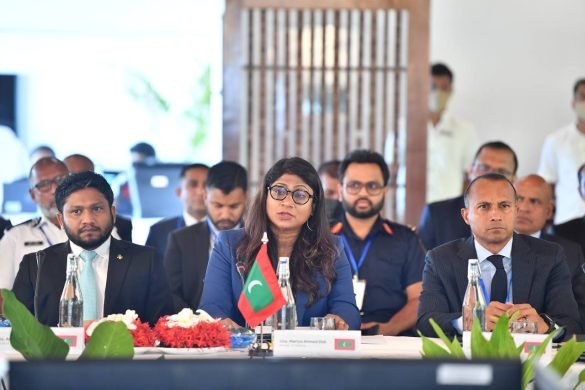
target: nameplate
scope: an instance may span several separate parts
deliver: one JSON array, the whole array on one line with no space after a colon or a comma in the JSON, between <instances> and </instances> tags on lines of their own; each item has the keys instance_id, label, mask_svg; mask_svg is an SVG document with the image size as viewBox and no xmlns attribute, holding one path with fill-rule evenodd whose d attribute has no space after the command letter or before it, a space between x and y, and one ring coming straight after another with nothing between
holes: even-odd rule
<instances>
[{"instance_id":1,"label":"nameplate","mask_svg":"<svg viewBox=\"0 0 585 390\"><path fill-rule=\"evenodd\" d=\"M314 330L275 330L273 333L273 355L277 357L309 357L354 358L359 357L361 349L361 331Z\"/></svg>"},{"instance_id":2,"label":"nameplate","mask_svg":"<svg viewBox=\"0 0 585 390\"><path fill-rule=\"evenodd\" d=\"M544 341L548 335L544 334L517 333L513 333L512 336L516 345L519 346L524 343L524 345L521 356L525 357L529 353L538 348ZM463 349L466 355L469 357L471 353L471 332L463 332ZM550 358L552 358L552 341L550 341L544 351L543 356ZM489 340L492 334L491 332L483 332L484 337Z\"/></svg>"},{"instance_id":3,"label":"nameplate","mask_svg":"<svg viewBox=\"0 0 585 390\"><path fill-rule=\"evenodd\" d=\"M84 329L80 327L72 328L64 328L52 327L51 329L53 333L65 341L69 345L70 353L81 354L85 346ZM8 328L0 328L0 353L19 353L14 349L13 349L10 343L10 338L11 328L7 327Z\"/></svg>"}]
</instances>

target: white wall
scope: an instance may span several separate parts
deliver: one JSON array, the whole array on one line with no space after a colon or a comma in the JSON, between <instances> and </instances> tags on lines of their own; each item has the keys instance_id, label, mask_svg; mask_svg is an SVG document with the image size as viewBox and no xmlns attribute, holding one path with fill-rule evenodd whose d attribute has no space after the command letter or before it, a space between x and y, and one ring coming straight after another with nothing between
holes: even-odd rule
<instances>
[{"instance_id":1,"label":"white wall","mask_svg":"<svg viewBox=\"0 0 585 390\"><path fill-rule=\"evenodd\" d=\"M536 171L542 143L547 134L575 119L571 106L573 84L578 78L585 77L585 0L432 0L431 11L431 62L443 61L451 67L455 74L455 92L451 107L455 113L473 122L482 142L499 139L509 143L517 152L520 162L519 174L523 175Z\"/></svg>"},{"instance_id":2,"label":"white wall","mask_svg":"<svg viewBox=\"0 0 585 390\"><path fill-rule=\"evenodd\" d=\"M204 65L211 63L214 80L221 79L221 39L223 2L209 2L201 0L107 0L91 3L68 0L54 0L49 2L0 0L0 73L19 75L19 114L20 136L29 149L43 143L52 144L60 158L75 152L87 154L100 166L107 169L123 169L130 164L129 147L140 141L153 142L162 161L196 161L214 163L221 159L221 146L219 85L214 89L215 120L203 146L195 151L189 144L194 125L182 116L192 103L192 96L198 75ZM171 104L170 113L154 114L148 105L133 98L129 92L136 84L135 74L144 75Z\"/></svg>"}]
</instances>

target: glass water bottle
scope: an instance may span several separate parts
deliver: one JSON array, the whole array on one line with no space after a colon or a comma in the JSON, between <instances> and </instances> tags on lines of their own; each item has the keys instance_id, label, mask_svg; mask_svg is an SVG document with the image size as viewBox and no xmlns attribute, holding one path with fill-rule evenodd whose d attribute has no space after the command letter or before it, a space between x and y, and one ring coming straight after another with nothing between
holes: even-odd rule
<instances>
[{"instance_id":1,"label":"glass water bottle","mask_svg":"<svg viewBox=\"0 0 585 390\"><path fill-rule=\"evenodd\" d=\"M468 283L463 302L462 309L463 331L472 331L473 321L479 321L482 331L486 330L485 316L486 308L486 302L480 282L481 276L479 262L477 259L469 259L468 264Z\"/></svg>"},{"instance_id":2,"label":"glass water bottle","mask_svg":"<svg viewBox=\"0 0 585 390\"><path fill-rule=\"evenodd\" d=\"M67 259L67 270L66 279L60 300L59 307L59 327L83 327L83 300L78 278L78 258L72 254L68 254Z\"/></svg>"},{"instance_id":3,"label":"glass water bottle","mask_svg":"<svg viewBox=\"0 0 585 390\"><path fill-rule=\"evenodd\" d=\"M285 330L286 329L295 329L297 325L297 317L295 301L290 281L289 257L280 257L277 269L279 283L282 293L286 300L286 304L273 315L273 329Z\"/></svg>"}]
</instances>

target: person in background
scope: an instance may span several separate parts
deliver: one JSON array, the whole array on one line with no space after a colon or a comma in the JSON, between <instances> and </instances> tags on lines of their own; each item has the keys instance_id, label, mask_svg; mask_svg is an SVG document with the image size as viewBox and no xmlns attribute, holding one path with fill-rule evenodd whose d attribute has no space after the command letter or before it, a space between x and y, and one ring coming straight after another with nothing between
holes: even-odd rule
<instances>
[{"instance_id":1,"label":"person in background","mask_svg":"<svg viewBox=\"0 0 585 390\"><path fill-rule=\"evenodd\" d=\"M122 174L117 177L118 184L120 183L115 202L117 206L118 213L129 216L133 215L133 207L131 199L129 183L127 174ZM157 162L155 149L151 144L144 142L140 142L129 148L132 165L141 164L148 165L152 165Z\"/></svg>"},{"instance_id":2,"label":"person in background","mask_svg":"<svg viewBox=\"0 0 585 390\"><path fill-rule=\"evenodd\" d=\"M478 177L470 183L464 195L466 208L461 211L464 221L471 226L472 235L440 246L427 252L423 277L423 289L420 300L417 328L426 336L436 336L429 321L432 317L448 336L462 333L462 304L467 284L468 259L478 259L487 303L485 315L487 331L492 330L498 318L505 313L510 317L517 314L519 320L525 320L537 323L537 332L541 334L563 327L555 339L567 338L582 331L577 304L571 290L571 281L563 249L557 244L525 235L514 233L517 211L517 196L512 184L504 175L489 173Z\"/></svg>"},{"instance_id":3,"label":"person in background","mask_svg":"<svg viewBox=\"0 0 585 390\"><path fill-rule=\"evenodd\" d=\"M72 253L80 258L79 265L80 285L84 302L83 321L100 319L110 314L123 313L128 309L135 310L141 320L152 325L163 315L172 314L172 298L162 263L153 249L113 238L111 234L114 226L115 207L113 203L113 193L108 183L101 175L88 171L68 176L59 186L54 197L58 211L57 218L67 234L68 241L54 245L39 252L26 255L22 261L13 288L15 295L31 312L36 314L39 321L47 326L57 326L59 317L59 302L66 276L67 256Z\"/></svg>"},{"instance_id":4,"label":"person in background","mask_svg":"<svg viewBox=\"0 0 585 390\"><path fill-rule=\"evenodd\" d=\"M209 167L207 165L198 163L184 166L180 173L181 181L181 186L176 189L177 196L183 204L183 214L175 217L164 219L154 224L150 228L149 233L145 245L154 247L162 258L165 255L168 243L169 234L175 230L194 225L204 220L207 213L205 202L205 190Z\"/></svg>"},{"instance_id":5,"label":"person in background","mask_svg":"<svg viewBox=\"0 0 585 390\"><path fill-rule=\"evenodd\" d=\"M338 197L338 192L339 182L338 173L340 162L339 160L331 160L322 163L318 168L318 172L324 191L326 212L329 220L336 220L343 212L343 207Z\"/></svg>"},{"instance_id":6,"label":"person in background","mask_svg":"<svg viewBox=\"0 0 585 390\"><path fill-rule=\"evenodd\" d=\"M51 157L45 157L37 161L29 171L29 182L30 186L29 193L34 203L36 203L41 214L40 217L35 218L17 225L7 231L0 241L0 288L11 289L18 270L19 265L24 255L67 240L66 234L61 228L57 219L58 212L55 202L55 191L57 187L69 174L67 168L63 162Z\"/></svg>"},{"instance_id":7,"label":"person in background","mask_svg":"<svg viewBox=\"0 0 585 390\"><path fill-rule=\"evenodd\" d=\"M585 255L585 214L580 217L573 219L564 223L554 226L554 231L556 235L563 237L579 244ZM577 176L579 192L583 202L585 202L585 163L579 167Z\"/></svg>"},{"instance_id":8,"label":"person in background","mask_svg":"<svg viewBox=\"0 0 585 390\"><path fill-rule=\"evenodd\" d=\"M539 238L556 243L564 249L566 256L567 264L571 278L573 294L578 305L582 324L585 324L585 261L581 247L576 243L559 236L549 234L545 232L546 223L552 218L554 206L552 190L543 178L537 175L529 175L517 180L514 184L518 200L518 211L515 223L515 232Z\"/></svg>"},{"instance_id":9,"label":"person in background","mask_svg":"<svg viewBox=\"0 0 585 390\"><path fill-rule=\"evenodd\" d=\"M269 241L267 251L274 269L279 257L289 257L291 283L295 298L298 326L310 326L310 317L334 316L337 329L359 329L360 321L352 286L350 268L340 240L335 238L329 233L323 200L324 196L318 173L309 162L297 157L278 160L266 174L248 215L245 228L220 232L208 264L200 307L214 317L222 318L229 327L244 326L244 319L237 306L246 274L252 267L260 247L263 234L267 233Z\"/></svg>"},{"instance_id":10,"label":"person in background","mask_svg":"<svg viewBox=\"0 0 585 390\"><path fill-rule=\"evenodd\" d=\"M67 240L67 236L57 218L58 211L55 199L55 192L59 184L61 184L69 174L67 167L62 161L48 156L37 161L31 168L29 176L30 187L29 192L32 199L38 206L41 216L19 224L7 231L0 241L0 288L12 288L18 269L24 255L32 253ZM119 239L118 233L114 230L114 236Z\"/></svg>"},{"instance_id":11,"label":"person in background","mask_svg":"<svg viewBox=\"0 0 585 390\"><path fill-rule=\"evenodd\" d=\"M402 335L415 335L413 328L416 322L416 316L420 294L424 256L423 248L418 237L410 228L384 219L379 214L383 207L389 178L389 171L382 155L368 150L356 150L348 154L341 163L339 169L340 185L338 191L345 213L341 215L341 221L333 224L331 228L332 233L340 236L344 244L345 252L350 262L354 277L366 282L361 315L362 332L366 334L382 334L387 336Z\"/></svg>"},{"instance_id":12,"label":"person in background","mask_svg":"<svg viewBox=\"0 0 585 390\"><path fill-rule=\"evenodd\" d=\"M431 203L460 196L463 191L466 172L473 159L473 153L479 144L476 133L472 125L452 114L447 106L453 93L454 77L453 73L449 67L442 63L436 63L431 66L431 81L429 103L427 134L426 202ZM385 146L385 160L394 167L394 131L389 131ZM401 163L397 173L399 183L404 183L405 156L399 156ZM402 124L399 131L402 140L406 140L406 130Z\"/></svg>"},{"instance_id":13,"label":"person in background","mask_svg":"<svg viewBox=\"0 0 585 390\"><path fill-rule=\"evenodd\" d=\"M554 132L546 137L542 149L538 171L538 174L554 187L556 209L554 219L554 224L559 225L568 221L585 215L585 204L582 200L575 184L575 173L585 158L585 78L581 78L574 84L572 105L576 118L574 122Z\"/></svg>"},{"instance_id":14,"label":"person in background","mask_svg":"<svg viewBox=\"0 0 585 390\"><path fill-rule=\"evenodd\" d=\"M144 142L140 142L131 147L130 150L132 162L134 164L138 163L141 164L145 164L150 165L156 162L156 153L154 148L151 144Z\"/></svg>"},{"instance_id":15,"label":"person in background","mask_svg":"<svg viewBox=\"0 0 585 390\"><path fill-rule=\"evenodd\" d=\"M80 154L73 154L66 157L63 161L71 174L86 172L95 172L95 166L92 160L87 156ZM117 234L123 240L132 242L132 228L133 228L131 220L120 215L116 215L115 222L115 230L114 234Z\"/></svg>"},{"instance_id":16,"label":"person in background","mask_svg":"<svg viewBox=\"0 0 585 390\"><path fill-rule=\"evenodd\" d=\"M43 158L47 157L56 158L56 155L52 147L51 147L47 145L40 145L36 147L30 152L30 160L33 164L37 161Z\"/></svg>"},{"instance_id":17,"label":"person in background","mask_svg":"<svg viewBox=\"0 0 585 390\"><path fill-rule=\"evenodd\" d=\"M425 205L420 217L418 232L426 249L430 250L444 243L461 238L469 237L471 233L470 227L465 222L461 216L461 209L465 208L463 195L454 198ZM518 159L512 148L501 141L492 141L484 144L478 149L468 174L470 182L479 176L488 173L500 173L510 180L513 180L518 168Z\"/></svg>"},{"instance_id":18,"label":"person in background","mask_svg":"<svg viewBox=\"0 0 585 390\"><path fill-rule=\"evenodd\" d=\"M171 232L164 262L171 286L175 308L177 312L186 307L196 309L199 305L203 287L204 278L210 254L219 232L225 230L240 228L246 205L247 193L247 173L244 167L235 162L225 161L212 166L207 174L205 204L207 211L207 219L196 224Z\"/></svg>"},{"instance_id":19,"label":"person in background","mask_svg":"<svg viewBox=\"0 0 585 390\"><path fill-rule=\"evenodd\" d=\"M84 172L88 171L91 172L95 172L95 166L92 160L88 157L84 155L80 154L71 154L63 159L63 161L68 168L71 174Z\"/></svg>"}]
</instances>

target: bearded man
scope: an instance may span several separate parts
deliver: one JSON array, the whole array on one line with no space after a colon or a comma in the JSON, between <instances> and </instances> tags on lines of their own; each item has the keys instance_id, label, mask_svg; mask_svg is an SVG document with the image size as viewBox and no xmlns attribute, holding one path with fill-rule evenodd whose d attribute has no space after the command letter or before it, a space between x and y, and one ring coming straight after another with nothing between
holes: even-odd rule
<instances>
[{"instance_id":1,"label":"bearded man","mask_svg":"<svg viewBox=\"0 0 585 390\"><path fill-rule=\"evenodd\" d=\"M363 334L402 335L414 335L413 330L416 320L419 298L422 287L422 274L424 263L424 252L419 238L409 227L385 220L380 215L387 190L389 171L383 157L378 153L366 150L356 150L348 154L339 166L339 178L341 183L339 194L345 212L340 222L332 224L331 233L341 236L355 278L365 283L365 292L361 309Z\"/></svg>"},{"instance_id":2,"label":"bearded man","mask_svg":"<svg viewBox=\"0 0 585 390\"><path fill-rule=\"evenodd\" d=\"M41 323L57 327L59 315L59 302L66 276L67 255L71 253L79 257L78 266L80 284L84 305L84 321L99 319L110 314L123 313L128 309L135 310L142 321L147 321L154 325L160 316L172 313L172 299L166 275L161 260L153 248L137 245L111 237L115 219L114 197L111 187L101 175L91 172L83 172L66 177L56 190L55 201L58 212L57 219L67 235L68 241L25 256L22 261L13 287L16 297L35 315Z\"/></svg>"}]
</instances>

